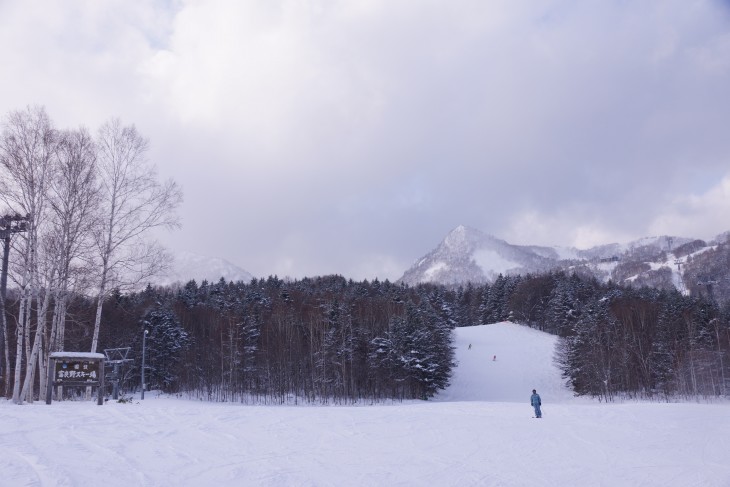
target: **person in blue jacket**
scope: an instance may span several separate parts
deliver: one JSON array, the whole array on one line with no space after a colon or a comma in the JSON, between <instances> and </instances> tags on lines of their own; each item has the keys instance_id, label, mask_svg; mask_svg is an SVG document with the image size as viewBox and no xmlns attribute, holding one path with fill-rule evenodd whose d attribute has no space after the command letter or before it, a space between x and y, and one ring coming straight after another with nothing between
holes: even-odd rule
<instances>
[{"instance_id":1,"label":"person in blue jacket","mask_svg":"<svg viewBox=\"0 0 730 487\"><path fill-rule=\"evenodd\" d=\"M540 410L541 403L541 399L539 395L536 391L537 390L533 389L530 401L534 409L536 418L541 418L541 408Z\"/></svg>"}]
</instances>

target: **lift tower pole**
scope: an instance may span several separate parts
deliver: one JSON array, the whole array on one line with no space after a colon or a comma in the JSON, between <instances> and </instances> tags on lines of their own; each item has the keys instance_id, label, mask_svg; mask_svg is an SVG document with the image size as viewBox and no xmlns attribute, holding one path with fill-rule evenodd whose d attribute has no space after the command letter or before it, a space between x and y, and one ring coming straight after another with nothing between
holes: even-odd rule
<instances>
[{"instance_id":1,"label":"lift tower pole","mask_svg":"<svg viewBox=\"0 0 730 487\"><path fill-rule=\"evenodd\" d=\"M2 332L0 335L0 353L4 353L7 333L7 328L5 306L7 283L7 277L9 261L9 255L11 235L15 233L27 232L30 221L30 214L23 216L16 214L14 215L7 215L0 217L0 238L3 242L3 246L2 267L0 273L0 323L2 327ZM0 361L0 378L3 382L7 392L7 383L4 373L3 361ZM5 362L9 359L6 355Z\"/></svg>"}]
</instances>

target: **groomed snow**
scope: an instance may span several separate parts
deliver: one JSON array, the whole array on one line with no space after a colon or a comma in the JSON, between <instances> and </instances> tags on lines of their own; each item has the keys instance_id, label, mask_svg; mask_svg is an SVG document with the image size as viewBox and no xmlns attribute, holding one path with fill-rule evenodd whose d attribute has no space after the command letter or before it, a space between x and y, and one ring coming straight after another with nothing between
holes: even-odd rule
<instances>
[{"instance_id":1,"label":"groomed snow","mask_svg":"<svg viewBox=\"0 0 730 487\"><path fill-rule=\"evenodd\" d=\"M455 346L456 346L458 365L451 380L451 386L435 398L436 401L473 401L529 403L529 399L532 389L536 389L548 402L563 402L572 398L573 394L564 384L559 371L553 364L556 337L534 329L511 323L500 323L494 325L457 328Z\"/></svg>"},{"instance_id":2,"label":"groomed snow","mask_svg":"<svg viewBox=\"0 0 730 487\"><path fill-rule=\"evenodd\" d=\"M218 404L146 394L145 400L131 403L58 402L20 405L0 401L0 485L21 486L435 486L730 486L730 465L726 460L730 441L730 412L727 403L707 404L628 403L608 405L571 397L552 363L554 337L511 323L456 329L457 367L452 386L432 401L358 406L247 406L236 404ZM533 419L528 398L533 387L542 394L544 419Z\"/></svg>"}]
</instances>

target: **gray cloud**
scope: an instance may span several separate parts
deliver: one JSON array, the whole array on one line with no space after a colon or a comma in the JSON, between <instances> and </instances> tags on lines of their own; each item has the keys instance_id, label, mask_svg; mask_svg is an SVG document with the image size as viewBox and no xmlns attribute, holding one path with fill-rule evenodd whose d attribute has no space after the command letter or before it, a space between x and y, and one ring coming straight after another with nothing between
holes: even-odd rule
<instances>
[{"instance_id":1,"label":"gray cloud","mask_svg":"<svg viewBox=\"0 0 730 487\"><path fill-rule=\"evenodd\" d=\"M183 230L163 238L170 246L228 258L256 275L300 276L336 272L352 278L394 278L456 225L464 223L519 243L588 245L665 232L707 238L728 229L721 215L729 209L730 109L730 24L727 2L681 2L456 1L450 2L324 1L263 1L161 2L137 5L119 1L103 8L92 2L64 2L63 6L6 2L0 5L0 53L15 73L0 80L0 103L9 110L31 103L43 103L59 126L96 125L113 114L135 123L152 140L151 156L164 176L173 177L184 187Z\"/></svg>"}]
</instances>

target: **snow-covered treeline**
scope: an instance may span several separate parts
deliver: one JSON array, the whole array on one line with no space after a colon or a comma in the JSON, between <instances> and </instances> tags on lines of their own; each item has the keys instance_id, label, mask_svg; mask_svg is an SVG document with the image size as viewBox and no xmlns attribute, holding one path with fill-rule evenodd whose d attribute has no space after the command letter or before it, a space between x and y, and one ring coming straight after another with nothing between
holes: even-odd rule
<instances>
[{"instance_id":1,"label":"snow-covered treeline","mask_svg":"<svg viewBox=\"0 0 730 487\"><path fill-rule=\"evenodd\" d=\"M405 287L386 282L352 282L337 275L289 282L272 277L247 283L189 283L176 291L169 288L149 289L141 293L115 296L105 304L103 322L111 324L102 330L101 340L107 349L132 345L136 353L135 367L139 366L143 328L149 330L147 343L150 386L170 392L182 392L208 400L222 401L343 403L364 400L428 398L447 385L453 364L452 329L456 321L438 289ZM138 382L137 370L128 385L135 387Z\"/></svg>"},{"instance_id":2,"label":"snow-covered treeline","mask_svg":"<svg viewBox=\"0 0 730 487\"><path fill-rule=\"evenodd\" d=\"M131 347L134 363L124 368L123 392L139 388L143 330L147 329L147 384L168 392L181 392L208 400L266 403L321 402L346 403L361 400L428 398L447 384L452 370L451 329L458 327L510 320L560 336L557 358L565 378L576 393L610 400L617 396L727 396L730 308L705 297L687 297L678 292L619 286L561 272L536 276L499 277L494 284L450 289L429 283L413 287L385 282L354 282L335 275L287 282L274 277L248 282L190 283L180 288L160 287L134 293L113 292L104 302L99 348ZM93 298L75 294L67 306L71 319L65 337L66 350L87 350L91 338L96 307ZM17 295L10 304L17 310Z\"/></svg>"}]
</instances>

